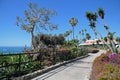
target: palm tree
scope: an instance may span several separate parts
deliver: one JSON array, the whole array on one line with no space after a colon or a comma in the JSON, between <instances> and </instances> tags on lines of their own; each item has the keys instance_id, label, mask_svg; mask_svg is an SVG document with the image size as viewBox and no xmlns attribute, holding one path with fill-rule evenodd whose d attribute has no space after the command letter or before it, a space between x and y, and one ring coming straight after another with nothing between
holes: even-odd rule
<instances>
[{"instance_id":1,"label":"palm tree","mask_svg":"<svg viewBox=\"0 0 120 80\"><path fill-rule=\"evenodd\" d=\"M95 24L95 22L91 21L90 22L89 26L93 29L96 27Z\"/></svg>"},{"instance_id":2,"label":"palm tree","mask_svg":"<svg viewBox=\"0 0 120 80\"><path fill-rule=\"evenodd\" d=\"M111 40L115 39L114 38L114 36L115 32L111 33L110 31L108 34L108 38Z\"/></svg>"},{"instance_id":3,"label":"palm tree","mask_svg":"<svg viewBox=\"0 0 120 80\"><path fill-rule=\"evenodd\" d=\"M117 36L116 41L120 43L120 37L118 37Z\"/></svg>"},{"instance_id":4,"label":"palm tree","mask_svg":"<svg viewBox=\"0 0 120 80\"><path fill-rule=\"evenodd\" d=\"M114 41L114 36L115 32L111 33L113 32L109 32L108 35L108 39L109 37L110 43L113 45L111 45L114 51L115 53L116 51L116 49Z\"/></svg>"},{"instance_id":5,"label":"palm tree","mask_svg":"<svg viewBox=\"0 0 120 80\"><path fill-rule=\"evenodd\" d=\"M89 21L89 25L95 33L96 33L100 36L103 43L107 45L112 52L113 54L113 50L111 46L106 44L106 43L103 38L101 34L97 29L96 26L96 22L98 17L96 13L88 12L86 12L86 17ZM103 19L104 19L104 13L103 9L99 9L98 12L99 16ZM106 28L107 28L107 27L106 26Z\"/></svg>"},{"instance_id":6,"label":"palm tree","mask_svg":"<svg viewBox=\"0 0 120 80\"><path fill-rule=\"evenodd\" d=\"M90 12L86 12L86 16L89 21L93 20L91 18L92 13Z\"/></svg>"},{"instance_id":7,"label":"palm tree","mask_svg":"<svg viewBox=\"0 0 120 80\"><path fill-rule=\"evenodd\" d=\"M108 41L107 38L108 37L104 37L104 41L107 42Z\"/></svg>"},{"instance_id":8,"label":"palm tree","mask_svg":"<svg viewBox=\"0 0 120 80\"><path fill-rule=\"evenodd\" d=\"M91 16L92 20L95 21L96 21L98 16L97 17L97 13L92 13Z\"/></svg>"},{"instance_id":9,"label":"palm tree","mask_svg":"<svg viewBox=\"0 0 120 80\"><path fill-rule=\"evenodd\" d=\"M81 31L79 31L79 34L81 34Z\"/></svg>"},{"instance_id":10,"label":"palm tree","mask_svg":"<svg viewBox=\"0 0 120 80\"><path fill-rule=\"evenodd\" d=\"M81 33L82 31L82 35L84 38L84 30L82 28Z\"/></svg>"},{"instance_id":11,"label":"palm tree","mask_svg":"<svg viewBox=\"0 0 120 80\"><path fill-rule=\"evenodd\" d=\"M104 10L101 8L99 8L98 10L98 14L103 20L104 18L104 14L105 16Z\"/></svg>"},{"instance_id":12,"label":"palm tree","mask_svg":"<svg viewBox=\"0 0 120 80\"><path fill-rule=\"evenodd\" d=\"M84 30L86 35L87 30L85 29Z\"/></svg>"},{"instance_id":13,"label":"palm tree","mask_svg":"<svg viewBox=\"0 0 120 80\"><path fill-rule=\"evenodd\" d=\"M80 30L78 34L81 36L81 32ZM79 40L81 40L80 38Z\"/></svg>"},{"instance_id":14,"label":"palm tree","mask_svg":"<svg viewBox=\"0 0 120 80\"><path fill-rule=\"evenodd\" d=\"M81 40L85 42L86 40L84 36L85 32L84 28L83 30L82 28L81 32L83 39Z\"/></svg>"},{"instance_id":15,"label":"palm tree","mask_svg":"<svg viewBox=\"0 0 120 80\"><path fill-rule=\"evenodd\" d=\"M98 9L98 14L101 19L103 20L104 18L104 14L105 16L104 10L101 8ZM105 24L105 21L103 21L103 25L108 35L109 31L109 27Z\"/></svg>"},{"instance_id":16,"label":"palm tree","mask_svg":"<svg viewBox=\"0 0 120 80\"><path fill-rule=\"evenodd\" d=\"M107 35L109 32L109 27L106 25L104 25L105 31L106 29Z\"/></svg>"},{"instance_id":17,"label":"palm tree","mask_svg":"<svg viewBox=\"0 0 120 80\"><path fill-rule=\"evenodd\" d=\"M92 21L96 21L98 16L97 17L97 13L87 12L86 11L86 16L89 21L91 22Z\"/></svg>"},{"instance_id":18,"label":"palm tree","mask_svg":"<svg viewBox=\"0 0 120 80\"><path fill-rule=\"evenodd\" d=\"M104 10L101 8L98 9L98 14L101 19L103 20L104 18L104 14L105 16ZM109 31L109 27L105 24L105 21L103 21L103 25L108 35Z\"/></svg>"},{"instance_id":19,"label":"palm tree","mask_svg":"<svg viewBox=\"0 0 120 80\"><path fill-rule=\"evenodd\" d=\"M77 19L73 17L73 18L70 19L69 22L73 28L73 40L74 38L74 28L78 22L78 20Z\"/></svg>"},{"instance_id":20,"label":"palm tree","mask_svg":"<svg viewBox=\"0 0 120 80\"><path fill-rule=\"evenodd\" d=\"M111 45L110 45L113 50L112 53L114 51L115 53L115 45L113 39L113 35L115 35L109 32L109 27L105 24L104 20L103 23L103 24L108 36L108 38L110 41ZM105 16L104 10L101 8L98 9L98 14L102 20L104 19L104 14Z\"/></svg>"},{"instance_id":21,"label":"palm tree","mask_svg":"<svg viewBox=\"0 0 120 80\"><path fill-rule=\"evenodd\" d=\"M96 42L99 46L99 43L102 41L98 39Z\"/></svg>"},{"instance_id":22,"label":"palm tree","mask_svg":"<svg viewBox=\"0 0 120 80\"><path fill-rule=\"evenodd\" d=\"M97 14L96 13L86 12L86 17L89 21L89 25L94 32L100 35L101 38L103 38L101 34L97 31L96 27L96 23L95 22L97 19Z\"/></svg>"},{"instance_id":23,"label":"palm tree","mask_svg":"<svg viewBox=\"0 0 120 80\"><path fill-rule=\"evenodd\" d=\"M111 46L114 52L116 52L116 51L115 47L116 49L115 44L113 40L114 33L109 32L109 28L105 23L104 21L103 21L104 23L105 24L103 24L106 31L108 35L108 37L110 41L110 42L112 45ZM104 18L104 14L105 16L104 10L101 8L98 9L98 14L101 18L103 20Z\"/></svg>"},{"instance_id":24,"label":"palm tree","mask_svg":"<svg viewBox=\"0 0 120 80\"><path fill-rule=\"evenodd\" d=\"M86 32L86 38L88 41L91 37L88 32L87 34Z\"/></svg>"}]
</instances>

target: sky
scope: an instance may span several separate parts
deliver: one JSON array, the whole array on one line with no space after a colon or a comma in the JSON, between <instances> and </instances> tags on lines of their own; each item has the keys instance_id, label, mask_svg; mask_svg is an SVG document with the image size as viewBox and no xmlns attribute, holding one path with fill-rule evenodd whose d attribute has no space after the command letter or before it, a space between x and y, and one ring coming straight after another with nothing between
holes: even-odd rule
<instances>
[{"instance_id":1,"label":"sky","mask_svg":"<svg viewBox=\"0 0 120 80\"><path fill-rule=\"evenodd\" d=\"M49 31L41 30L40 31L40 32L48 34L57 34L64 33L69 30L73 28L71 26L69 23L69 19L73 17L77 18L78 19L78 23L75 27L75 37L79 39L80 38L80 34L79 36L78 32L83 29L87 29L87 32L93 37L90 39L95 39L94 33L93 32L88 25L89 25L89 23L85 16L86 11L95 12L99 9L97 8L103 8L105 12L105 23L107 23L110 28L110 31L115 32L116 32L115 36L120 36L120 15L120 0L0 0L0 46L26 46L24 45L30 46L31 44L31 35L23 30L15 24L16 22L16 15L22 18L26 17L24 15L24 10L27 10L28 8L28 4L30 3L34 3L38 5L38 8L45 8L55 10L57 13L57 15L51 18L51 22L58 25L58 30ZM104 36L106 35L106 33L103 27L104 26L102 26L98 24L97 27L98 31ZM68 39L72 38L72 35L67 38Z\"/></svg>"}]
</instances>

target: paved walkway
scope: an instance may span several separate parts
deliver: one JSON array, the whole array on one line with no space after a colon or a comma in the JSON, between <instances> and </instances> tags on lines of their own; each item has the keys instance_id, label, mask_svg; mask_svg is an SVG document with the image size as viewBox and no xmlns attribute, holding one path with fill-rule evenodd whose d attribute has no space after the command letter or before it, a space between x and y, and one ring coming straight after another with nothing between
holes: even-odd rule
<instances>
[{"instance_id":1,"label":"paved walkway","mask_svg":"<svg viewBox=\"0 0 120 80\"><path fill-rule=\"evenodd\" d=\"M90 56L76 61L65 65L58 68L54 70L50 71L49 72L37 77L31 80L90 80L88 78L90 74L91 69L93 60L102 53L106 51L101 51L95 54L93 54L89 53Z\"/></svg>"}]
</instances>

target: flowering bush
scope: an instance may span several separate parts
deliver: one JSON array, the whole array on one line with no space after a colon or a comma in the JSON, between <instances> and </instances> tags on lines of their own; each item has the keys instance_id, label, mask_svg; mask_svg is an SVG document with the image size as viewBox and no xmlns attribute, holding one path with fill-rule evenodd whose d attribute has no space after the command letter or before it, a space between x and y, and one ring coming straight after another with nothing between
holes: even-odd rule
<instances>
[{"instance_id":1,"label":"flowering bush","mask_svg":"<svg viewBox=\"0 0 120 80\"><path fill-rule=\"evenodd\" d=\"M91 80L120 80L120 54L114 54L116 53L110 54L110 52L105 53L107 54L103 54L95 59L93 65L91 74L90 79Z\"/></svg>"},{"instance_id":2,"label":"flowering bush","mask_svg":"<svg viewBox=\"0 0 120 80\"><path fill-rule=\"evenodd\" d=\"M120 54L117 54L113 53L115 54L111 54L107 57L109 57L109 62L113 63L120 64Z\"/></svg>"}]
</instances>

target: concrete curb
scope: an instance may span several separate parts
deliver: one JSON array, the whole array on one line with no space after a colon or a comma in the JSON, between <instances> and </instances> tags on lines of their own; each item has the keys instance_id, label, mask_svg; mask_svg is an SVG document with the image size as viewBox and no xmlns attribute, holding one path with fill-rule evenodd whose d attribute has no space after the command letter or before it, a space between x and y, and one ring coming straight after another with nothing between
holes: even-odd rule
<instances>
[{"instance_id":1,"label":"concrete curb","mask_svg":"<svg viewBox=\"0 0 120 80\"><path fill-rule=\"evenodd\" d=\"M38 70L32 73L26 74L28 75L23 75L23 76L12 79L13 80L29 80L38 76L39 75L41 75L55 69L66 64L70 63L75 61L89 56L88 53L87 55L79 57L76 58L71 60L65 61L61 63L56 64L41 70Z\"/></svg>"},{"instance_id":2,"label":"concrete curb","mask_svg":"<svg viewBox=\"0 0 120 80\"><path fill-rule=\"evenodd\" d=\"M85 77L84 80L90 80L90 78L91 70L90 70Z\"/></svg>"}]
</instances>

